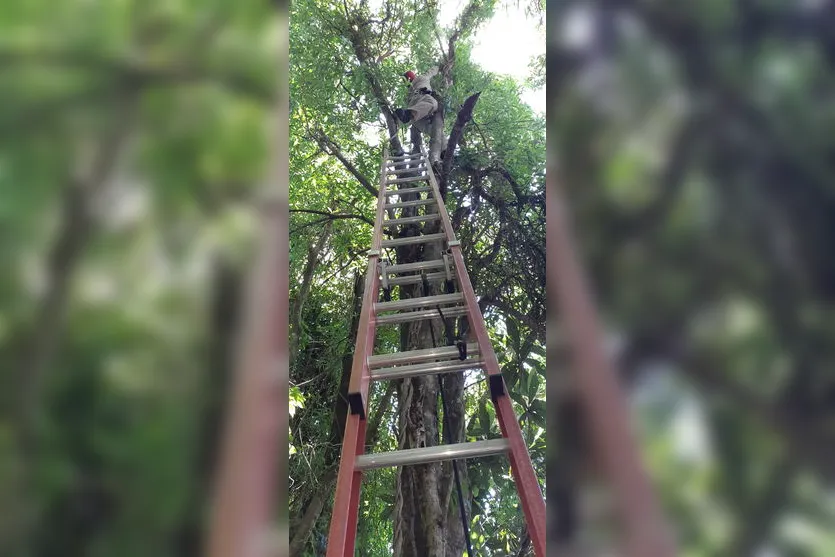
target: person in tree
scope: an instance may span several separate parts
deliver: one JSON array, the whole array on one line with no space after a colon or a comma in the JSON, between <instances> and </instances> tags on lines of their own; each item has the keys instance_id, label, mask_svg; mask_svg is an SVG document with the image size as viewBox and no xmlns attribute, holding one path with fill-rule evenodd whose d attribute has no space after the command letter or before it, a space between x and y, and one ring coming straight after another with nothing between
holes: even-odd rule
<instances>
[{"instance_id":1,"label":"person in tree","mask_svg":"<svg viewBox=\"0 0 835 557\"><path fill-rule=\"evenodd\" d=\"M412 123L423 133L427 133L431 125L431 117L438 109L438 103L430 81L438 72L438 68L433 68L424 74L417 77L413 71L407 71L402 76L411 83L407 96L407 107L395 109L395 115L405 124Z\"/></svg>"},{"instance_id":2,"label":"person in tree","mask_svg":"<svg viewBox=\"0 0 835 557\"><path fill-rule=\"evenodd\" d=\"M439 69L436 67L417 77L413 71L404 72L403 76L410 84L407 96L407 108L398 108L393 112L399 120L405 124L411 123L422 133L426 134L431 133L432 117L439 108L439 98L431 86L431 78L438 74ZM443 161L447 145L447 138L442 134L441 158Z\"/></svg>"}]
</instances>

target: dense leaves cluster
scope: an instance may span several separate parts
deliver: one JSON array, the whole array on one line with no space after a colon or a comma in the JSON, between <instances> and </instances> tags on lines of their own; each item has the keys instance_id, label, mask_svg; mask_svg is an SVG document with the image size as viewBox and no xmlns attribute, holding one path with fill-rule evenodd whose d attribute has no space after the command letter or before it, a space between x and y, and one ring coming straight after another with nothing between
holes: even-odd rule
<instances>
[{"instance_id":1,"label":"dense leaves cluster","mask_svg":"<svg viewBox=\"0 0 835 557\"><path fill-rule=\"evenodd\" d=\"M549 75L557 94L551 106L554 126L548 131L572 205L581 243L610 328L620 341L622 369L636 390L648 460L686 555L753 555L768 549L779 555L828 555L833 551L832 512L827 493L833 478L832 430L823 425L833 421L833 315L831 311L832 264L828 254L835 213L831 135L833 80L833 2L706 2L677 5L637 0L621 2L566 2L555 6L555 40L549 52ZM579 25L590 32L578 40Z\"/></svg>"},{"instance_id":2,"label":"dense leaves cluster","mask_svg":"<svg viewBox=\"0 0 835 557\"><path fill-rule=\"evenodd\" d=\"M0 110L0 439L0 554L20 556L169 556L198 554L235 329L240 277L248 265L254 229L254 193L268 160L268 124L275 93L278 27L276 13L265 3L184 1L43 2L4 2L0 8L1 105Z\"/></svg>"}]
</instances>

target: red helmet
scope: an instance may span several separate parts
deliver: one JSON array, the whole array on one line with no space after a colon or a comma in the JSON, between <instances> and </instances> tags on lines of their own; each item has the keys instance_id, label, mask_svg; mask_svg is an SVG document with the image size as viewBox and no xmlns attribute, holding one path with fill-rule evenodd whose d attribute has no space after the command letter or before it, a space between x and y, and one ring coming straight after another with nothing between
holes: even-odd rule
<instances>
[{"instance_id":1,"label":"red helmet","mask_svg":"<svg viewBox=\"0 0 835 557\"><path fill-rule=\"evenodd\" d=\"M403 76L406 78L411 82L412 80L413 82L416 76L414 72L412 71L408 71L403 74Z\"/></svg>"}]
</instances>

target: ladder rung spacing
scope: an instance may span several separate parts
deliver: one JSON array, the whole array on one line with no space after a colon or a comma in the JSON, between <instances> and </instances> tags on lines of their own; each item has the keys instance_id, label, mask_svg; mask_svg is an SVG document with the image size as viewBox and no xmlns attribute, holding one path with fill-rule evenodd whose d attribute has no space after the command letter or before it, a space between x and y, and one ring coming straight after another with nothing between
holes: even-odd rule
<instances>
[{"instance_id":1,"label":"ladder rung spacing","mask_svg":"<svg viewBox=\"0 0 835 557\"><path fill-rule=\"evenodd\" d=\"M439 319L442 315L435 309L429 310L422 310L399 313L380 316L376 317L376 325L381 326L430 319ZM462 316L467 314L467 310L465 306L450 306L452 307L442 308L442 313L445 318Z\"/></svg>"},{"instance_id":2,"label":"ladder rung spacing","mask_svg":"<svg viewBox=\"0 0 835 557\"><path fill-rule=\"evenodd\" d=\"M483 360L477 359L467 359L463 360L450 360L438 362L425 363L383 368L371 371L371 380L377 381L386 380L394 380L418 376L455 372L480 368L484 364Z\"/></svg>"},{"instance_id":3,"label":"ladder rung spacing","mask_svg":"<svg viewBox=\"0 0 835 557\"><path fill-rule=\"evenodd\" d=\"M421 275L406 275L404 276L393 277L388 279L389 285L401 285L418 284L422 282L422 278ZM427 281L434 282L446 279L446 272L436 272L434 273L427 273L426 276ZM452 278L455 280L456 276Z\"/></svg>"},{"instance_id":4,"label":"ladder rung spacing","mask_svg":"<svg viewBox=\"0 0 835 557\"><path fill-rule=\"evenodd\" d=\"M385 193L386 196L401 195L413 194L430 191L432 187L428 186L419 186L417 187L409 187L398 189L387 190Z\"/></svg>"},{"instance_id":5,"label":"ladder rung spacing","mask_svg":"<svg viewBox=\"0 0 835 557\"><path fill-rule=\"evenodd\" d=\"M426 205L430 205L436 202L434 198L429 198L427 199L421 199L413 201L400 202L396 203L388 204L384 205L384 209L392 209L410 207L414 207Z\"/></svg>"},{"instance_id":6,"label":"ladder rung spacing","mask_svg":"<svg viewBox=\"0 0 835 557\"><path fill-rule=\"evenodd\" d=\"M421 181L425 181L429 178L425 175L421 176L415 176L399 178L386 180L386 184L389 185L414 182Z\"/></svg>"},{"instance_id":7,"label":"ladder rung spacing","mask_svg":"<svg viewBox=\"0 0 835 557\"><path fill-rule=\"evenodd\" d=\"M422 215L409 217L398 218L386 220L383 222L383 226L397 226L407 224L416 224L433 221L437 221L440 218L438 214L430 214L426 215Z\"/></svg>"},{"instance_id":8,"label":"ladder rung spacing","mask_svg":"<svg viewBox=\"0 0 835 557\"><path fill-rule=\"evenodd\" d=\"M419 271L429 269L444 268L444 259L438 259L436 260L402 264L389 265L385 267L387 273L390 274Z\"/></svg>"},{"instance_id":9,"label":"ladder rung spacing","mask_svg":"<svg viewBox=\"0 0 835 557\"><path fill-rule=\"evenodd\" d=\"M368 364L371 369L379 368L389 366L402 365L426 362L446 358L457 358L459 353L456 347L445 346L441 347L375 355L368 357ZM475 355L480 353L478 343L467 343L467 350L468 354Z\"/></svg>"},{"instance_id":10,"label":"ladder rung spacing","mask_svg":"<svg viewBox=\"0 0 835 557\"><path fill-rule=\"evenodd\" d=\"M376 312L387 311L395 311L415 309L443 304L451 304L463 302L464 300L463 294L459 293L445 294L404 299L387 302L378 302L373 305Z\"/></svg>"},{"instance_id":11,"label":"ladder rung spacing","mask_svg":"<svg viewBox=\"0 0 835 557\"><path fill-rule=\"evenodd\" d=\"M434 234L427 234L419 236L408 237L383 240L380 246L384 248L432 242L433 241L444 240L446 237L444 233L436 233Z\"/></svg>"},{"instance_id":12,"label":"ladder rung spacing","mask_svg":"<svg viewBox=\"0 0 835 557\"><path fill-rule=\"evenodd\" d=\"M510 445L506 439L487 440L402 450L389 452L365 454L356 457L356 468L360 470L388 467L402 466L471 458L479 458L498 455L508 452Z\"/></svg>"}]
</instances>

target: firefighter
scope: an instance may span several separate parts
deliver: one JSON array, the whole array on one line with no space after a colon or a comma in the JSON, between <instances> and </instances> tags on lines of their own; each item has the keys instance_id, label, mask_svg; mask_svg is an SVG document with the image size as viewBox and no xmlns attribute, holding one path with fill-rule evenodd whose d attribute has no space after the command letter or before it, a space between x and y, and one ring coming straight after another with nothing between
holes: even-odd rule
<instances>
[{"instance_id":1,"label":"firefighter","mask_svg":"<svg viewBox=\"0 0 835 557\"><path fill-rule=\"evenodd\" d=\"M402 76L410 82L410 87L407 96L407 107L395 109L395 115L405 124L412 123L423 133L428 133L431 125L431 120L430 116L438 110L438 103L430 82L431 78L438 73L438 69L434 68L424 74L417 77L413 71L407 71Z\"/></svg>"}]
</instances>

